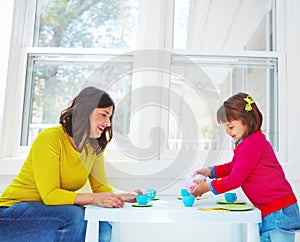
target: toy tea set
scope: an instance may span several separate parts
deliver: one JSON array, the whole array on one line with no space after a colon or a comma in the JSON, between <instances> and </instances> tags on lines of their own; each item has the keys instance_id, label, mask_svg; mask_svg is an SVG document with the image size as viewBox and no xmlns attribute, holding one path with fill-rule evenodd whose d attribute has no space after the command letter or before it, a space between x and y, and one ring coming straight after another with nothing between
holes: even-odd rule
<instances>
[{"instance_id":1,"label":"toy tea set","mask_svg":"<svg viewBox=\"0 0 300 242\"><path fill-rule=\"evenodd\" d=\"M237 194L233 192L228 192L224 194L224 199L218 200L217 202L218 206L214 207L209 207L205 208L201 207L197 208L200 210L219 211L242 211L249 210L253 209L253 206L245 204L246 202L243 200L238 200L237 198ZM193 181L196 180L206 181L206 177L200 174L192 174L190 177L185 180L184 185L185 189L181 189L181 198L184 205L184 206L188 207L192 207L194 204L195 200L201 199L201 197L197 198L196 198L190 194L197 184Z\"/></svg>"},{"instance_id":2,"label":"toy tea set","mask_svg":"<svg viewBox=\"0 0 300 242\"><path fill-rule=\"evenodd\" d=\"M245 204L246 202L243 200L237 200L237 194L233 192L228 192L224 194L224 199L218 200L217 201L218 206L214 207L199 207L198 210L213 211L244 211L253 209L253 206ZM180 192L181 197L177 198L183 201L182 202L185 207L193 207L195 200L200 200L205 198L199 197L195 198L191 193L193 189L197 186L196 180L206 181L206 177L200 174L193 174L185 180L184 185L185 188L182 188ZM147 189L145 193L136 195L136 201L138 202L132 204L133 207L149 207L154 206L150 202L154 200L159 200L157 193L155 189Z\"/></svg>"}]
</instances>

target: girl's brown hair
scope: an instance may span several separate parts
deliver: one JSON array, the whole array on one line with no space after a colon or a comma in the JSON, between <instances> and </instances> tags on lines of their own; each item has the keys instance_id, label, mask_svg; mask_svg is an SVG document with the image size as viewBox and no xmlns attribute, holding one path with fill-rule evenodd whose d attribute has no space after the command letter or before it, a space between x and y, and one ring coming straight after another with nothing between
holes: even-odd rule
<instances>
[{"instance_id":1,"label":"girl's brown hair","mask_svg":"<svg viewBox=\"0 0 300 242\"><path fill-rule=\"evenodd\" d=\"M89 142L95 150L96 154L98 154L105 150L107 144L111 141L112 137L112 120L115 107L114 103L109 94L104 91L94 87L86 87L74 98L70 106L61 112L60 123L69 136L73 137L76 146L79 146L83 139L86 134L84 142L84 147L87 152L85 144L89 141ZM112 115L110 119L111 126L105 128L105 130L99 138L95 139L89 138L90 134L90 116L95 108L104 108L113 106L113 111Z\"/></svg>"},{"instance_id":2,"label":"girl's brown hair","mask_svg":"<svg viewBox=\"0 0 300 242\"><path fill-rule=\"evenodd\" d=\"M218 123L230 122L234 120L239 120L243 122L247 126L248 130L244 138L252 134L257 130L261 129L263 117L255 102L249 104L245 99L251 98L251 96L245 93L240 92L228 98L218 110L217 113L217 119ZM246 111L246 105L251 106L250 110Z\"/></svg>"}]
</instances>

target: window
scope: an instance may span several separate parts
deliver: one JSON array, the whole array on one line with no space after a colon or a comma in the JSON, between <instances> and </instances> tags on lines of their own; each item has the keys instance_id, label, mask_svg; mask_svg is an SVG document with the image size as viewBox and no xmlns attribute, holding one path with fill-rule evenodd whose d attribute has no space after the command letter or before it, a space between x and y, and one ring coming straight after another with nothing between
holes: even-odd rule
<instances>
[{"instance_id":1,"label":"window","mask_svg":"<svg viewBox=\"0 0 300 242\"><path fill-rule=\"evenodd\" d=\"M195 49L207 51L208 50L227 50L231 51L235 50L268 51L276 50L276 42L274 30L276 29L274 16L275 8L274 9L275 1L237 1L233 0L225 1L212 0L214 1L196 0L175 0L174 31L173 40L175 49Z\"/></svg>"},{"instance_id":2,"label":"window","mask_svg":"<svg viewBox=\"0 0 300 242\"><path fill-rule=\"evenodd\" d=\"M182 177L200 156L205 165L220 159L221 153L232 148L232 144L216 121L216 112L222 101L234 93L241 91L247 92L254 96L264 115L263 129L277 152L280 147L279 140L278 103L279 83L278 72L281 56L277 51L275 1L259 1L255 4L253 0L237 1L167 0L141 1L135 0L88 1L28 0L26 7L25 28L23 42L25 46L18 60L20 64L26 63L25 74L20 77L20 83L24 83L24 99L19 119L20 135L20 147L28 147L40 131L46 127L57 125L60 113L83 87L93 85L108 91L116 102L116 111L114 119L114 140L107 148L106 157L109 168L116 177L138 176L175 179ZM170 180L163 185L170 186Z\"/></svg>"},{"instance_id":3,"label":"window","mask_svg":"<svg viewBox=\"0 0 300 242\"><path fill-rule=\"evenodd\" d=\"M132 70L132 61L130 56L118 56L114 58L110 55L63 55L65 56L34 53L29 53L27 70L31 70L28 75L25 92L24 110L27 109L27 112L23 112L23 117L21 139L21 145L31 145L37 134L44 128L57 125L59 121L60 112L67 107L80 90L87 86L96 86L100 88L108 90L113 99L117 102L125 94L131 89L131 74L125 75ZM117 131L120 123L120 127L124 127L127 122L126 113L122 120L115 119Z\"/></svg>"},{"instance_id":4,"label":"window","mask_svg":"<svg viewBox=\"0 0 300 242\"><path fill-rule=\"evenodd\" d=\"M219 132L216 122L216 112L224 100L228 98L233 93L244 91L255 97L259 107L264 115L263 132L267 134L276 150L278 147L278 135L276 131L279 125L273 120L277 120L277 101L273 102L265 97L268 92L271 96L276 97L278 93L277 70L277 58L271 58L244 57L230 56L192 56L178 56L174 55L172 59L171 68L172 77L170 83L170 90L177 93L181 96L181 100L177 106L173 105L173 98L170 99L170 107L174 106L180 118L186 120L187 124L192 122L193 117L197 125L187 125L188 129L185 135L189 132L188 137L194 137L194 142L199 142L200 149L214 149L218 150L232 148L232 145L224 145L223 137ZM170 123L169 126L172 132L169 133L178 141L172 142L175 147L181 145L176 142L183 142L183 132L179 132L180 129ZM185 102L187 107L183 107ZM193 109L189 111L188 107Z\"/></svg>"}]
</instances>

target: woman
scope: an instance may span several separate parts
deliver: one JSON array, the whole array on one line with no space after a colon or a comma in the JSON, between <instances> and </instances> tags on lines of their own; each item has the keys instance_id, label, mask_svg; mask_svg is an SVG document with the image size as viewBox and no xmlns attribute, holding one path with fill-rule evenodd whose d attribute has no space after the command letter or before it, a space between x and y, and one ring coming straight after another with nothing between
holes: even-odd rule
<instances>
[{"instance_id":1,"label":"woman","mask_svg":"<svg viewBox=\"0 0 300 242\"><path fill-rule=\"evenodd\" d=\"M84 205L94 204L99 206L111 208L118 208L123 206L125 201L135 201L135 194L115 194L109 185L105 174L103 153L108 143L112 138L112 120L115 106L113 101L107 93L94 87L87 87L81 91L68 108L62 111L60 118L60 126L49 128L41 132L35 140L20 172L0 197L0 241L39 241L76 241L81 242L85 240L86 224L84 217ZM111 225L107 222L99 222L99 241L111 241ZM92 193L80 193L76 191L86 185L87 179L90 184Z\"/></svg>"}]
</instances>

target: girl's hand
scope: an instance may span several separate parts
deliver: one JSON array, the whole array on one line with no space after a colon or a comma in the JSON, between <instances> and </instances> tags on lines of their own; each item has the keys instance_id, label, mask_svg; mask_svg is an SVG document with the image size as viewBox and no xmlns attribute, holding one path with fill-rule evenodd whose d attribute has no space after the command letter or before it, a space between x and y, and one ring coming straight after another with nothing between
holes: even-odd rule
<instances>
[{"instance_id":1,"label":"girl's hand","mask_svg":"<svg viewBox=\"0 0 300 242\"><path fill-rule=\"evenodd\" d=\"M205 193L209 191L210 191L209 184L204 181L198 180L194 180L195 184L196 182L197 184L193 190L191 191L191 195L195 196L196 197L201 196Z\"/></svg>"},{"instance_id":2,"label":"girl's hand","mask_svg":"<svg viewBox=\"0 0 300 242\"><path fill-rule=\"evenodd\" d=\"M110 208L119 208L124 206L124 200L121 196L111 192L101 192L99 193L93 193L93 201L92 203L98 206Z\"/></svg>"},{"instance_id":3,"label":"girl's hand","mask_svg":"<svg viewBox=\"0 0 300 242\"><path fill-rule=\"evenodd\" d=\"M206 176L204 177L208 177L211 176L211 172L210 168L202 168L200 169L195 171L194 174L200 174Z\"/></svg>"}]
</instances>

